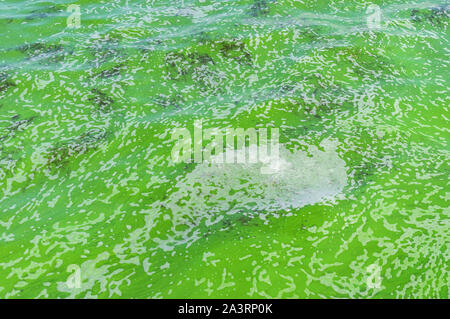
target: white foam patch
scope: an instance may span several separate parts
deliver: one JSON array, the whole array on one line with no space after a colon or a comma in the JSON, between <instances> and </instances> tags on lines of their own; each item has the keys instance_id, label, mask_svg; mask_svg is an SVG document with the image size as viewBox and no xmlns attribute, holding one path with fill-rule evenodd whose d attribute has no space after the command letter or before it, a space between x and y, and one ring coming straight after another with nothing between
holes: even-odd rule
<instances>
[{"instance_id":1,"label":"white foam patch","mask_svg":"<svg viewBox=\"0 0 450 319\"><path fill-rule=\"evenodd\" d=\"M276 211L293 209L316 203L333 197L340 193L347 184L347 169L344 161L337 155L335 142L326 141L320 145L321 150L314 146L309 147L308 151L295 151L291 152L280 145L279 157L266 158L266 163L244 164L210 164L206 163L197 165L195 169L177 182L176 189L163 204L165 211L162 217L165 223L170 222L172 226L170 231L159 238L153 239L164 249L171 249L174 245L184 243L191 243L202 236L200 228L208 227L219 222L228 215L235 214L258 214L263 215ZM158 223L152 218L151 225L158 227Z\"/></svg>"}]
</instances>

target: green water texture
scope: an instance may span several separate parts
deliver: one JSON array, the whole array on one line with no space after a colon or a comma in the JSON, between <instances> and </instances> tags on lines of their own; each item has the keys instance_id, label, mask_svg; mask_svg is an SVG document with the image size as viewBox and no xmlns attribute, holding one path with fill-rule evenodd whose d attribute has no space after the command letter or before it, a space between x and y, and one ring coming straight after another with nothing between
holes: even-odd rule
<instances>
[{"instance_id":1,"label":"green water texture","mask_svg":"<svg viewBox=\"0 0 450 319\"><path fill-rule=\"evenodd\" d=\"M449 298L449 80L449 7L447 1L313 1L275 0L35 1L0 1L0 298ZM174 163L171 159L173 128L186 128L193 132L194 120L202 120L203 128L278 128L287 165L280 174L264 175L254 166ZM78 29L68 24L68 5L80 5L81 23ZM381 12L379 28L368 23L370 3L377 5ZM79 274L79 283L73 287L68 280Z\"/></svg>"}]
</instances>

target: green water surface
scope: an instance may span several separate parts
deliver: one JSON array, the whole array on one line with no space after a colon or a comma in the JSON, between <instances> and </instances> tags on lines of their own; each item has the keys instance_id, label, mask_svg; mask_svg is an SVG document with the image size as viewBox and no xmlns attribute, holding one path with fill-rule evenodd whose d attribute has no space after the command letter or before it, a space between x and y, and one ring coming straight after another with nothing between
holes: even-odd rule
<instances>
[{"instance_id":1,"label":"green water surface","mask_svg":"<svg viewBox=\"0 0 450 319\"><path fill-rule=\"evenodd\" d=\"M230 0L29 1L1 0L0 9L0 298L448 298L449 294L449 79L449 7L447 1L389 0L358 1ZM230 164L222 167L196 163L174 163L171 158L173 128L193 128L194 121L202 119L204 128L280 128L280 142L290 165L282 173L267 177L251 167ZM80 5L81 27L67 27L68 5ZM379 29L367 24L369 4L377 4L382 14ZM78 268L81 282L74 287L67 282Z\"/></svg>"}]
</instances>

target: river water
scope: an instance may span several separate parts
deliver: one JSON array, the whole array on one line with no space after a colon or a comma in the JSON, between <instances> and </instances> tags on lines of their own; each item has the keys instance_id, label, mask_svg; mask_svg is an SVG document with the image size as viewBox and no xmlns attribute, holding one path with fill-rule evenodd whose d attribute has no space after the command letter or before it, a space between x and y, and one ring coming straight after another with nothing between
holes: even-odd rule
<instances>
[{"instance_id":1,"label":"river water","mask_svg":"<svg viewBox=\"0 0 450 319\"><path fill-rule=\"evenodd\" d=\"M0 298L424 298L448 298L449 292L449 89L449 7L447 1L342 1L246 0L64 1L5 1L0 4ZM175 163L172 158L174 127L194 132L194 122L201 120L204 130L279 128L280 156L266 173L259 164Z\"/></svg>"}]
</instances>

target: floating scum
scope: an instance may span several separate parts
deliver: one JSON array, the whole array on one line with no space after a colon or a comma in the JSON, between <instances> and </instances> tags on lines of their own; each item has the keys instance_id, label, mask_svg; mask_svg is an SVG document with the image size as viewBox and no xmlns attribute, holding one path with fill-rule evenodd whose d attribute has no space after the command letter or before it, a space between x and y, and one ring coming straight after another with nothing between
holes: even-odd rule
<instances>
[{"instance_id":1,"label":"floating scum","mask_svg":"<svg viewBox=\"0 0 450 319\"><path fill-rule=\"evenodd\" d=\"M264 219L269 214L276 211L287 211L333 198L341 192L347 184L347 170L345 161L340 158L336 151L336 141L326 140L321 143L320 148L311 145L307 151L297 150L289 151L281 144L278 157L270 155L262 161L255 163L217 163L216 158L227 157L229 152L237 155L248 152L247 148L236 150L227 149L225 153L213 156L212 161L199 164L190 172L179 179L169 197L163 202L158 201L152 204L152 218L147 219L146 229L142 229L143 233L152 229L165 228L161 236L153 239L163 250L171 250L177 244L190 244L201 237L205 230L234 215Z\"/></svg>"}]
</instances>

